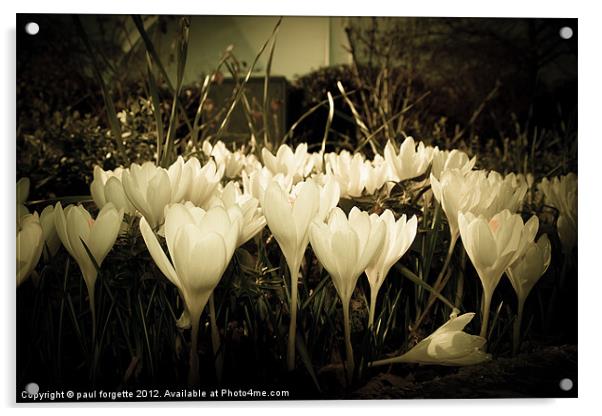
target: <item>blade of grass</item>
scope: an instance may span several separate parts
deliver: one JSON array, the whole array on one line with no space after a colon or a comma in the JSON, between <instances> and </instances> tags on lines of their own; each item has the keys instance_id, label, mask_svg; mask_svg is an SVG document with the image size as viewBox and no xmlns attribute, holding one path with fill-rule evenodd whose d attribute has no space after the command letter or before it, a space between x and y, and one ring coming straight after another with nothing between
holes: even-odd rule
<instances>
[{"instance_id":1,"label":"blade of grass","mask_svg":"<svg viewBox=\"0 0 602 416\"><path fill-rule=\"evenodd\" d=\"M337 83L337 87L341 93L344 99L350 108L356 124L359 127L362 134L371 146L373 152L377 155L378 150L373 138L369 137L371 136L368 128L362 119L350 98L348 96L341 82L339 80Z\"/></svg>"},{"instance_id":2,"label":"blade of grass","mask_svg":"<svg viewBox=\"0 0 602 416\"><path fill-rule=\"evenodd\" d=\"M151 374L154 374L154 366L151 347L150 346L150 342L147 327L146 320L144 314L144 310L139 293L137 297L138 299L139 312L141 319L147 348L149 357L149 362L151 370Z\"/></svg>"},{"instance_id":3,"label":"blade of grass","mask_svg":"<svg viewBox=\"0 0 602 416\"><path fill-rule=\"evenodd\" d=\"M282 21L282 17L280 17L275 26L270 36L263 45L260 50L256 56L245 77L241 85L236 94L234 99L229 108L215 136L219 138L221 133L227 124L230 117L236 105L240 99L246 85L259 59L263 53L269 43L271 39L273 39Z\"/></svg>"},{"instance_id":4,"label":"blade of grass","mask_svg":"<svg viewBox=\"0 0 602 416\"><path fill-rule=\"evenodd\" d=\"M116 143L118 151L122 154L124 153L124 149L122 141L122 135L120 123L117 117L114 102L111 96L110 91L103 78L99 63L93 51L92 46L79 17L74 14L73 19L75 24L76 30L84 43L86 49L92 61L92 68L96 78L100 85L107 114L108 120L112 135Z\"/></svg>"},{"instance_id":5,"label":"blade of grass","mask_svg":"<svg viewBox=\"0 0 602 416\"><path fill-rule=\"evenodd\" d=\"M164 134L162 117L160 109L160 103L157 84L155 78L151 57L147 52L146 56L147 60L147 68L149 89L151 97L154 113L157 131L157 158L156 160L158 164L160 163L162 154L162 148L164 141Z\"/></svg>"},{"instance_id":6,"label":"blade of grass","mask_svg":"<svg viewBox=\"0 0 602 416\"><path fill-rule=\"evenodd\" d=\"M264 81L263 98L263 110L262 114L263 118L264 138L264 146L270 149L272 144L270 139L269 118L268 113L269 115L268 101L269 103L269 85L273 56L276 44L277 28L274 34L269 53Z\"/></svg>"},{"instance_id":7,"label":"blade of grass","mask_svg":"<svg viewBox=\"0 0 602 416\"><path fill-rule=\"evenodd\" d=\"M59 320L57 342L57 367L61 372L62 368L61 364L62 356L62 334L64 314L65 300L65 294L67 290L67 284L69 272L70 264L70 257L67 257L65 266L65 270L63 280L63 293L61 299L59 313Z\"/></svg>"},{"instance_id":8,"label":"blade of grass","mask_svg":"<svg viewBox=\"0 0 602 416\"><path fill-rule=\"evenodd\" d=\"M296 343L296 348L302 361L314 383L318 392L322 392L319 384L318 379L315 373L309 353L301 332L297 332Z\"/></svg>"},{"instance_id":9,"label":"blade of grass","mask_svg":"<svg viewBox=\"0 0 602 416\"><path fill-rule=\"evenodd\" d=\"M172 83L151 39L150 38L144 26L144 23L139 15L133 15L131 16L140 35L147 51L156 64L166 82L171 93L175 94L176 92ZM181 114L190 131L192 131L192 126L185 111L178 98L178 103L182 109Z\"/></svg>"},{"instance_id":10,"label":"blade of grass","mask_svg":"<svg viewBox=\"0 0 602 416\"><path fill-rule=\"evenodd\" d=\"M396 119L402 116L417 104L423 100L429 95L430 95L430 91L428 91L422 95L413 103L404 107L403 109L396 114L390 117L387 121L387 123L392 123ZM364 146L376 137L379 133L385 129L386 124L382 124L381 126L376 129L363 140L360 143L355 151L360 151Z\"/></svg>"},{"instance_id":11,"label":"blade of grass","mask_svg":"<svg viewBox=\"0 0 602 416\"><path fill-rule=\"evenodd\" d=\"M334 115L334 103L333 98L330 92L327 92L327 96L329 105L329 111L327 120L324 133L320 152L322 156L323 166L324 166L325 147L328 136L329 131L331 126Z\"/></svg>"},{"instance_id":12,"label":"blade of grass","mask_svg":"<svg viewBox=\"0 0 602 416\"><path fill-rule=\"evenodd\" d=\"M173 162L174 158L172 154L177 126L177 121L176 117L179 104L179 97L181 90L187 57L189 36L190 20L187 18L181 18L180 23L180 35L178 39L177 58L177 79L176 84L167 134L165 142L165 151L161 160L161 166L166 167Z\"/></svg>"},{"instance_id":13,"label":"blade of grass","mask_svg":"<svg viewBox=\"0 0 602 416\"><path fill-rule=\"evenodd\" d=\"M194 149L198 149L198 140L200 128L199 124L201 119L202 113L203 108L209 93L210 85L210 77L211 76L207 75L204 80L201 90L200 96L201 96L199 104L193 123L193 129L191 138L192 138Z\"/></svg>"},{"instance_id":14,"label":"blade of grass","mask_svg":"<svg viewBox=\"0 0 602 416\"><path fill-rule=\"evenodd\" d=\"M225 51L216 67L211 76L207 75L205 78L201 89L200 96L201 97L193 123L192 137L194 148L197 149L198 147L199 135L199 131L201 127L199 124L201 120L203 108L208 96L211 86L211 80L220 73L221 68L226 62L230 58L231 54L232 46L229 46Z\"/></svg>"},{"instance_id":15,"label":"blade of grass","mask_svg":"<svg viewBox=\"0 0 602 416\"><path fill-rule=\"evenodd\" d=\"M52 198L42 200L28 201L26 205L47 205L51 203L57 202L61 202L67 204L74 203L91 202L93 201L91 195L81 195L79 196L71 196Z\"/></svg>"},{"instance_id":16,"label":"blade of grass","mask_svg":"<svg viewBox=\"0 0 602 416\"><path fill-rule=\"evenodd\" d=\"M453 309L457 308L448 299L438 292L432 287L417 276L404 266L398 263L395 267L401 272L403 276L407 278L414 283L422 287L431 293L449 307Z\"/></svg>"},{"instance_id":17,"label":"blade of grass","mask_svg":"<svg viewBox=\"0 0 602 416\"><path fill-rule=\"evenodd\" d=\"M133 15L131 16L138 31L142 39L146 49L148 53L156 63L158 67L161 72L163 77L172 93L175 92L173 85L169 77L165 68L161 62L160 58L153 43L150 38L144 26L142 19L139 15Z\"/></svg>"},{"instance_id":18,"label":"blade of grass","mask_svg":"<svg viewBox=\"0 0 602 416\"><path fill-rule=\"evenodd\" d=\"M299 125L302 121L308 117L321 107L329 103L328 97L327 99L323 100L319 102L308 110L297 119L292 125L287 132L283 137L279 144L279 146L286 143L287 139L293 136L294 131ZM333 97L333 99L337 99L342 97L342 95L338 95ZM355 92L356 91L351 91L350 94ZM338 111L337 114L341 114ZM343 114L340 115L344 116Z\"/></svg>"},{"instance_id":19,"label":"blade of grass","mask_svg":"<svg viewBox=\"0 0 602 416\"><path fill-rule=\"evenodd\" d=\"M247 97L243 88L240 100L243 106L243 112L246 119L249 131L253 137L257 137L258 133L253 120L253 112ZM229 71L232 77L236 84L233 96L233 102L235 98L238 91L243 87L238 78L238 73L234 66L230 63L226 62L225 65ZM233 60L237 63L236 59L233 56Z\"/></svg>"}]
</instances>

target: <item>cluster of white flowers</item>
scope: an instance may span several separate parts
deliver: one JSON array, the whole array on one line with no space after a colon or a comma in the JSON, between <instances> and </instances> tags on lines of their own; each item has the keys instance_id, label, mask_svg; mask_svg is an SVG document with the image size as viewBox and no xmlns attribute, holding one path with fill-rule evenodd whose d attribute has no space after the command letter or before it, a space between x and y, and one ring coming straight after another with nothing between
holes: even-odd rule
<instances>
[{"instance_id":1,"label":"cluster of white flowers","mask_svg":"<svg viewBox=\"0 0 602 416\"><path fill-rule=\"evenodd\" d=\"M410 180L431 186L432 194L446 215L451 235L451 251L459 236L483 284L485 306L481 337L465 337L462 330L469 316L452 333L471 345L464 345L465 357L447 349L441 363L474 363L488 358L479 352L485 341L490 298L505 271L515 288L521 304L550 263L550 243L546 235L534 242L540 225L535 215L525 224L519 214L528 191L534 189L532 176L474 170L476 159L458 150L443 151L407 137L400 145L388 141L383 154L368 160L360 153L309 153L307 143L293 148L281 145L274 154L264 147L261 153L262 162L244 149L231 150L222 142L202 144L205 162L195 157L179 158L166 169L150 161L108 171L96 167L90 188L92 197L100 211L95 220L83 206L70 205L63 209L60 202L43 210L41 216L30 214L25 206L29 185L29 180L18 181L17 284L21 284L34 270L44 247L50 256L57 252L61 242L80 267L89 292L92 312L94 307L94 286L98 270L123 228L123 215L140 217L140 231L151 255L160 270L180 290L195 336L202 311L228 265L236 248L257 236L266 224L281 249L290 271L291 293L288 366L294 368L297 301L297 283L306 248L310 243L317 258L330 275L343 304L348 366L352 372L353 365L349 327L349 303L359 277L366 272L371 289L370 322L372 326L378 292L389 271L409 249L417 233L419 219L386 210L379 215L362 211L355 207L347 214L337 206L341 198L351 199L380 193L389 194L395 183ZM575 246L577 225L577 176L572 174L560 178L544 179L539 185L547 203L558 211L558 235L567 254ZM434 362L432 343L451 331L441 330L400 361ZM161 247L162 238L166 241L167 253ZM191 356L191 368L198 364Z\"/></svg>"}]
</instances>

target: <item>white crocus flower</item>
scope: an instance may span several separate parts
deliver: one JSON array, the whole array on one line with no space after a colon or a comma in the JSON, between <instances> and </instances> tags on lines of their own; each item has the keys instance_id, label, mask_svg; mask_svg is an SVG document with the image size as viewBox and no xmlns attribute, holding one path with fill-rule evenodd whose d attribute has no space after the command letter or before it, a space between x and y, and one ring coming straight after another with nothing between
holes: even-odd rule
<instances>
[{"instance_id":1,"label":"white crocus flower","mask_svg":"<svg viewBox=\"0 0 602 416\"><path fill-rule=\"evenodd\" d=\"M353 156L347 151L343 151L339 154L335 153L330 153L326 155L326 168L327 176L333 176L339 184L341 191L341 197L346 198L360 197L365 190L370 195L383 186L387 178L387 169L386 164L382 163L382 157L378 156L381 159L376 165L369 161L364 159L362 154L356 152Z\"/></svg>"},{"instance_id":2,"label":"white crocus flower","mask_svg":"<svg viewBox=\"0 0 602 416\"><path fill-rule=\"evenodd\" d=\"M251 195L240 192L239 185L237 182L231 181L224 187L220 195L215 195L209 203L211 207L219 205L227 209L234 206L238 206L242 214L242 229L237 242L237 247L241 246L260 232L266 226L266 220L259 205L259 201Z\"/></svg>"},{"instance_id":3,"label":"white crocus flower","mask_svg":"<svg viewBox=\"0 0 602 416\"><path fill-rule=\"evenodd\" d=\"M274 175L268 168L264 167L249 173L243 170L242 177L243 188L245 194L249 194L256 198L263 207L263 202L267 188L273 182L277 182L283 190L288 193L291 191L293 183L292 178L280 173Z\"/></svg>"},{"instance_id":4,"label":"white crocus flower","mask_svg":"<svg viewBox=\"0 0 602 416\"><path fill-rule=\"evenodd\" d=\"M433 155L434 149L425 147L424 143L420 142L416 148L413 137L407 137L401 145L397 154L391 141L388 141L384 152L385 159L388 163L392 179L398 182L419 177L425 173L431 162Z\"/></svg>"},{"instance_id":5,"label":"white crocus flower","mask_svg":"<svg viewBox=\"0 0 602 416\"><path fill-rule=\"evenodd\" d=\"M172 163L167 169L167 174L169 179L171 191L171 196L170 200L172 203L181 202L187 199L190 188L193 184L194 169L192 169L191 163L186 163L182 156L178 156L175 162ZM193 157L192 159L197 159Z\"/></svg>"},{"instance_id":6,"label":"white crocus flower","mask_svg":"<svg viewBox=\"0 0 602 416\"><path fill-rule=\"evenodd\" d=\"M259 171L264 167L254 154L253 155L252 153L245 156L243 170L241 174L245 173L248 175L256 171Z\"/></svg>"},{"instance_id":7,"label":"white crocus flower","mask_svg":"<svg viewBox=\"0 0 602 416\"><path fill-rule=\"evenodd\" d=\"M375 192L383 187L387 181L388 177L388 167L386 162L383 157L377 154L373 160L370 164L369 171L365 180L365 185L364 183L365 190L368 195L373 195Z\"/></svg>"},{"instance_id":8,"label":"white crocus flower","mask_svg":"<svg viewBox=\"0 0 602 416\"><path fill-rule=\"evenodd\" d=\"M517 212L522 205L528 186L525 181L516 175L510 174L505 177L494 171L487 173L483 171L464 171L460 169L444 169L438 179L432 172L430 178L433 194L442 207L448 220L452 241L458 238L458 214L469 212L489 218L506 209L512 212Z\"/></svg>"},{"instance_id":9,"label":"white crocus flower","mask_svg":"<svg viewBox=\"0 0 602 416\"><path fill-rule=\"evenodd\" d=\"M268 226L281 249L288 265L291 279L291 295L289 335L287 365L289 370L293 370L295 363L295 345L297 304L298 276L302 260L309 241L309 226L320 210L320 192L318 186L311 181L307 181L299 184L297 197L292 201L288 192L282 189L279 183L274 181L267 188L262 206Z\"/></svg>"},{"instance_id":10,"label":"white crocus flower","mask_svg":"<svg viewBox=\"0 0 602 416\"><path fill-rule=\"evenodd\" d=\"M40 215L40 224L42 227L45 241L49 257L53 257L57 252L61 245L61 241L56 230L54 219L54 206L48 204L42 211Z\"/></svg>"},{"instance_id":11,"label":"white crocus flower","mask_svg":"<svg viewBox=\"0 0 602 416\"><path fill-rule=\"evenodd\" d=\"M373 261L365 270L370 286L370 295L369 326L373 326L375 311L375 307L378 293L388 273L392 267L406 252L410 247L416 235L417 229L417 219L414 215L408 222L405 214L396 221L392 212L387 209L379 216L385 225L386 235L382 248Z\"/></svg>"},{"instance_id":12,"label":"white crocus flower","mask_svg":"<svg viewBox=\"0 0 602 416\"><path fill-rule=\"evenodd\" d=\"M443 171L454 169L458 169L462 173L466 174L472 170L476 162L476 156L470 159L467 154L456 149L450 151L435 149L432 162L431 174L437 179L440 179Z\"/></svg>"},{"instance_id":13,"label":"white crocus flower","mask_svg":"<svg viewBox=\"0 0 602 416\"><path fill-rule=\"evenodd\" d=\"M439 179L431 173L430 180L433 194L445 213L449 224L451 241L450 247L453 247L459 235L458 218L458 213L471 211L479 203L481 195L477 192L478 188L477 183L479 179L476 174L472 174L466 175L462 170L456 169L449 169L443 171Z\"/></svg>"},{"instance_id":14,"label":"white crocus flower","mask_svg":"<svg viewBox=\"0 0 602 416\"><path fill-rule=\"evenodd\" d=\"M323 178L322 183L318 185L320 192L320 205L316 219L323 222L328 216L332 209L338 205L341 195L340 187L337 181L333 177L327 176ZM291 191L291 197L296 197L296 193L299 188L298 185Z\"/></svg>"},{"instance_id":15,"label":"white crocus flower","mask_svg":"<svg viewBox=\"0 0 602 416\"><path fill-rule=\"evenodd\" d=\"M453 317L434 332L403 355L396 357L377 361L370 364L371 366L386 365L398 363L413 363L452 366L462 366L478 364L490 360L492 356L484 352L483 348L486 343L486 339L480 336L471 335L463 331L465 327L474 317L475 313L466 313L457 317Z\"/></svg>"},{"instance_id":16,"label":"white crocus flower","mask_svg":"<svg viewBox=\"0 0 602 416\"><path fill-rule=\"evenodd\" d=\"M342 303L343 311L348 378L352 377L354 366L354 361L350 335L350 324L349 309L351 298L359 277L379 253L383 246L386 235L385 223L375 214L371 217L365 212L360 211L357 207L353 207L347 218L341 209L337 207L332 210L327 224L320 221L313 221L310 230L310 238L313 250L320 262L329 273Z\"/></svg>"},{"instance_id":17,"label":"white crocus flower","mask_svg":"<svg viewBox=\"0 0 602 416\"><path fill-rule=\"evenodd\" d=\"M237 205L226 210L220 206L216 206L206 211L189 203L183 204L176 203L166 208L165 237L169 254L168 258L146 218L140 220L140 230L151 256L161 271L177 288L186 306L192 329L192 344L190 354L189 383L194 384L198 383L199 374L197 349L198 335L201 314L227 267L235 250L241 228L242 214Z\"/></svg>"},{"instance_id":18,"label":"white crocus flower","mask_svg":"<svg viewBox=\"0 0 602 416\"><path fill-rule=\"evenodd\" d=\"M505 209L489 220L482 216L476 217L471 213L459 214L459 226L463 244L466 251L480 278L483 289L483 315L481 331L480 335L486 338L492 296L504 272L522 251L526 241L532 241L533 237L537 231L538 225L537 217L533 216L525 225L520 216Z\"/></svg>"},{"instance_id":19,"label":"white crocus flower","mask_svg":"<svg viewBox=\"0 0 602 416\"><path fill-rule=\"evenodd\" d=\"M230 151L222 141L218 141L212 146L207 140L203 144L203 151L208 157L212 157L218 166L223 166L226 178L232 179L239 176L246 163L246 157L241 150Z\"/></svg>"},{"instance_id":20,"label":"white crocus flower","mask_svg":"<svg viewBox=\"0 0 602 416\"><path fill-rule=\"evenodd\" d=\"M519 176L513 173L503 176L497 172L491 171L487 176L487 180L479 182L481 186L480 191L481 195L479 208L481 213L486 217L490 217L497 213L507 209L511 212L518 212L522 206L528 189L528 185L524 177Z\"/></svg>"},{"instance_id":21,"label":"white crocus flower","mask_svg":"<svg viewBox=\"0 0 602 416\"><path fill-rule=\"evenodd\" d=\"M16 249L16 258L17 262L16 271L16 283L17 287L24 282L35 268L40 258L44 244L44 238L43 231L38 215L35 211L33 214L26 214L17 220Z\"/></svg>"},{"instance_id":22,"label":"white crocus flower","mask_svg":"<svg viewBox=\"0 0 602 416\"><path fill-rule=\"evenodd\" d=\"M557 209L559 213L557 224L557 230L565 255L569 255L577 242L577 223L578 219L577 202L577 195L578 189L577 174L571 173L564 176L551 178L553 179L544 178L539 185L539 189L545 194L545 203Z\"/></svg>"},{"instance_id":23,"label":"white crocus flower","mask_svg":"<svg viewBox=\"0 0 602 416\"><path fill-rule=\"evenodd\" d=\"M273 181L267 188L262 205L263 212L269 228L281 249L288 265L291 281L291 303L290 308L291 318L289 328L289 332L287 366L289 370L293 370L295 365L295 348L298 278L301 263L309 241L309 228L311 223L315 218L328 215L328 211L333 205L334 197L333 192L327 192L322 189L311 180L307 180L296 185L291 194L281 187L280 183Z\"/></svg>"},{"instance_id":24,"label":"white crocus flower","mask_svg":"<svg viewBox=\"0 0 602 416\"><path fill-rule=\"evenodd\" d=\"M129 200L142 216L144 216L153 229L157 228L164 222L164 209L172 200L172 183L167 170L157 166L152 162L146 162L141 165L134 163L128 169L123 171L122 176L123 188Z\"/></svg>"},{"instance_id":25,"label":"white crocus flower","mask_svg":"<svg viewBox=\"0 0 602 416\"><path fill-rule=\"evenodd\" d=\"M94 336L96 327L94 299L96 281L98 274L98 269L115 243L121 227L124 213L122 209L118 210L111 202L106 203L100 211L95 221L91 216L89 212L80 205L76 206L72 205L68 206L63 210L60 202L55 205L54 212L54 219L56 231L63 245L71 256L75 259L82 273L88 292L92 317Z\"/></svg>"},{"instance_id":26,"label":"white crocus flower","mask_svg":"<svg viewBox=\"0 0 602 416\"><path fill-rule=\"evenodd\" d=\"M126 214L134 214L136 210L125 194L121 180L123 172L123 168L118 168L113 171L105 171L99 166L94 166L93 180L90 186L91 195L97 207L101 210L107 202L112 202L117 209L123 209Z\"/></svg>"},{"instance_id":27,"label":"white crocus flower","mask_svg":"<svg viewBox=\"0 0 602 416\"><path fill-rule=\"evenodd\" d=\"M264 166L268 168L274 175L280 173L293 179L293 183L297 183L310 174L313 168L313 160L307 152L307 143L300 143L294 151L286 144L280 146L275 156L266 148L262 148L262 155Z\"/></svg>"},{"instance_id":28,"label":"white crocus flower","mask_svg":"<svg viewBox=\"0 0 602 416\"><path fill-rule=\"evenodd\" d=\"M506 271L508 277L517 295L517 316L514 326L513 351L517 354L520 343L520 328L523 315L524 305L527 298L532 289L539 279L545 273L551 262L551 246L548 237L544 234L537 242L531 241L527 242L522 249L522 253L510 266Z\"/></svg>"},{"instance_id":29,"label":"white crocus flower","mask_svg":"<svg viewBox=\"0 0 602 416\"><path fill-rule=\"evenodd\" d=\"M191 158L186 163L183 169L184 175L190 175L191 181L184 199L192 202L197 206L204 206L209 202L216 191L221 180L224 174L224 166L217 166L215 162L211 160L201 167L200 161L196 158ZM176 199L175 202L181 202Z\"/></svg>"}]
</instances>

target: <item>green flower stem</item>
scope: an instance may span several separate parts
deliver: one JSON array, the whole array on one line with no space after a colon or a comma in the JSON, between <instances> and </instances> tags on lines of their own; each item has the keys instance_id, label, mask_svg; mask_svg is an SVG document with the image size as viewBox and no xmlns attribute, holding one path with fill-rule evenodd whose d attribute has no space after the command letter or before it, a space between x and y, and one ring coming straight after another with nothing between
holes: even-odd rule
<instances>
[{"instance_id":1,"label":"green flower stem","mask_svg":"<svg viewBox=\"0 0 602 416\"><path fill-rule=\"evenodd\" d=\"M483 301L482 320L480 336L487 339L487 334L491 302L492 298L492 294L488 293L484 291L483 294Z\"/></svg>"},{"instance_id":2,"label":"green flower stem","mask_svg":"<svg viewBox=\"0 0 602 416\"><path fill-rule=\"evenodd\" d=\"M96 321L95 295L95 287L93 284L92 286L88 288L89 302L91 314L92 326L92 341L93 347L96 343L96 331L97 333L96 326L97 326Z\"/></svg>"},{"instance_id":3,"label":"green flower stem","mask_svg":"<svg viewBox=\"0 0 602 416\"><path fill-rule=\"evenodd\" d=\"M459 308L463 301L464 289L465 278L466 264L466 253L463 249L460 258L461 267L460 268L461 272L458 277L457 282L455 298L455 305Z\"/></svg>"},{"instance_id":4,"label":"green flower stem","mask_svg":"<svg viewBox=\"0 0 602 416\"><path fill-rule=\"evenodd\" d=\"M513 353L514 355L518 354L520 346L520 333L523 314L524 309L525 299L519 298L518 300L517 315L514 323L513 332Z\"/></svg>"},{"instance_id":5,"label":"green flower stem","mask_svg":"<svg viewBox=\"0 0 602 416\"><path fill-rule=\"evenodd\" d=\"M344 301L343 304L344 333L345 340L346 356L346 361L347 377L349 384L351 381L353 376L355 364L354 363L354 359L353 350L351 342L351 332L350 313L349 309L350 305L350 301Z\"/></svg>"},{"instance_id":6,"label":"green flower stem","mask_svg":"<svg viewBox=\"0 0 602 416\"><path fill-rule=\"evenodd\" d=\"M220 345L221 343L219 331L217 326L216 317L217 319L213 292L209 299L209 310L211 330L212 344L213 353L215 360L216 376L219 383L222 379L223 369L223 356L220 351Z\"/></svg>"},{"instance_id":7,"label":"green flower stem","mask_svg":"<svg viewBox=\"0 0 602 416\"><path fill-rule=\"evenodd\" d=\"M401 363L405 363L410 362L406 360L405 355L401 355L403 356L398 356L386 359L379 360L372 362L371 361L368 365L369 367L373 367Z\"/></svg>"},{"instance_id":8,"label":"green flower stem","mask_svg":"<svg viewBox=\"0 0 602 416\"><path fill-rule=\"evenodd\" d=\"M545 328L546 332L550 332L552 330L555 320L556 311L558 310L557 304L557 300L558 296L564 289L565 284L566 276L569 270L569 264L571 257L568 253L564 253L560 276L557 279L557 283L558 284L554 285L550 299L548 302L548 307L546 317L546 321Z\"/></svg>"},{"instance_id":9,"label":"green flower stem","mask_svg":"<svg viewBox=\"0 0 602 416\"><path fill-rule=\"evenodd\" d=\"M293 371L295 367L295 350L296 326L297 312L298 282L298 276L300 268L300 264L290 269L291 292L290 307L290 317L288 339L287 367L289 371Z\"/></svg>"},{"instance_id":10,"label":"green flower stem","mask_svg":"<svg viewBox=\"0 0 602 416\"><path fill-rule=\"evenodd\" d=\"M192 329L191 334L191 345L190 352L189 365L188 382L189 386L195 386L199 384L200 380L199 372L198 349L198 340L200 320L200 314L191 314L191 325Z\"/></svg>"},{"instance_id":11,"label":"green flower stem","mask_svg":"<svg viewBox=\"0 0 602 416\"><path fill-rule=\"evenodd\" d=\"M375 288L371 288L370 296L369 317L368 324L368 328L373 328L373 326L375 315L375 309L378 293L378 292Z\"/></svg>"},{"instance_id":12,"label":"green flower stem","mask_svg":"<svg viewBox=\"0 0 602 416\"><path fill-rule=\"evenodd\" d=\"M448 270L455 247L458 239L458 235L454 233L451 237L450 243L446 257L442 268L435 282L432 286L437 293L441 293L443 290L447 281L447 279L444 283L444 279ZM416 333L418 329L434 304L436 298L435 294L431 293L427 301L427 305L420 315L416 320L415 324L413 325L412 332Z\"/></svg>"},{"instance_id":13,"label":"green flower stem","mask_svg":"<svg viewBox=\"0 0 602 416\"><path fill-rule=\"evenodd\" d=\"M447 254L445 259L444 264L433 286L435 288L440 292L443 288L439 288L444 277L450 264L451 259L458 239L458 234L451 235L450 243ZM433 296L431 293L431 299Z\"/></svg>"}]
</instances>

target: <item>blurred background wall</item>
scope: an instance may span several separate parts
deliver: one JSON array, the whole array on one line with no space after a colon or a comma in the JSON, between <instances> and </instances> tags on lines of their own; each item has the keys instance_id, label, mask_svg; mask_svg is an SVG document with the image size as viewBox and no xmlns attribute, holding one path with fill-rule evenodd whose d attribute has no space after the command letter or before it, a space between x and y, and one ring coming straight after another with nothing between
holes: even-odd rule
<instances>
[{"instance_id":1,"label":"blurred background wall","mask_svg":"<svg viewBox=\"0 0 602 416\"><path fill-rule=\"evenodd\" d=\"M291 80L325 66L351 63L351 56L348 50L349 43L345 33L348 17L283 17L278 33L271 72L275 76L283 76ZM233 52L242 63L251 64L261 47L269 37L278 20L278 16L191 16L189 50L184 80L185 84L197 81L216 67L224 51L229 47L233 47ZM96 16L84 16L82 20L92 39L97 42L113 36L124 53L128 53L139 40L139 34L128 15L117 19L112 16L106 19ZM176 65L174 40L177 38L178 22L174 16L148 16L145 20L145 26L170 74L175 77ZM254 70L255 74L264 74L269 54L264 53L260 58Z\"/></svg>"}]
</instances>

